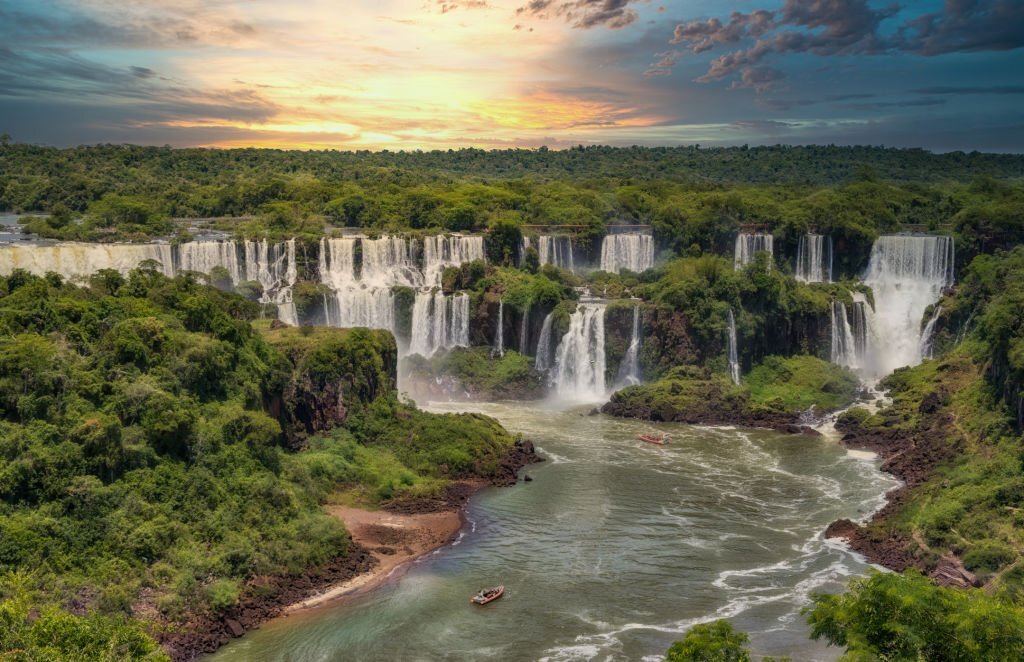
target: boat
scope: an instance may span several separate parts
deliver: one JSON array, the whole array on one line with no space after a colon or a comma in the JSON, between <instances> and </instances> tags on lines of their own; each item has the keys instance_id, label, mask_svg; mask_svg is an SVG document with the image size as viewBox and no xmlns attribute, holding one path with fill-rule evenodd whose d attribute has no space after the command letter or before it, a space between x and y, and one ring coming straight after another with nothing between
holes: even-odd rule
<instances>
[{"instance_id":1,"label":"boat","mask_svg":"<svg viewBox=\"0 0 1024 662\"><path fill-rule=\"evenodd\" d=\"M638 439L647 443L658 445L665 445L667 440L667 435L661 435L642 433L637 435L637 439Z\"/></svg>"},{"instance_id":2,"label":"boat","mask_svg":"<svg viewBox=\"0 0 1024 662\"><path fill-rule=\"evenodd\" d=\"M478 605L484 605L496 600L502 596L504 592L504 585L500 585L496 587L488 589L482 589L470 599L472 603Z\"/></svg>"}]
</instances>

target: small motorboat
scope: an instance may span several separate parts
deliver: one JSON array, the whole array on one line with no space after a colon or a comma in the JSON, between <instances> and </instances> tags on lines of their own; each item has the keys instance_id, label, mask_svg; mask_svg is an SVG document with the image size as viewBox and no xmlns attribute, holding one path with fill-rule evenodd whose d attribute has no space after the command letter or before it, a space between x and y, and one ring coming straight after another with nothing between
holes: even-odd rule
<instances>
[{"instance_id":1,"label":"small motorboat","mask_svg":"<svg viewBox=\"0 0 1024 662\"><path fill-rule=\"evenodd\" d=\"M504 585L500 585L496 587L488 589L482 589L470 599L472 603L478 605L484 605L496 600L502 596L504 592Z\"/></svg>"},{"instance_id":2,"label":"small motorboat","mask_svg":"<svg viewBox=\"0 0 1024 662\"><path fill-rule=\"evenodd\" d=\"M665 445L667 440L667 435L661 435L642 433L637 435L637 439L638 439L647 443L658 445Z\"/></svg>"}]
</instances>

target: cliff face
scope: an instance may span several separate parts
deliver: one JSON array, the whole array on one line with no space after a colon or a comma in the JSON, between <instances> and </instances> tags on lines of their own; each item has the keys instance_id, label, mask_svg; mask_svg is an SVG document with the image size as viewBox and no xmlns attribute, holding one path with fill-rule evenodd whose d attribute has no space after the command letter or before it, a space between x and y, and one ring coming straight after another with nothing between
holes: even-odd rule
<instances>
[{"instance_id":1,"label":"cliff face","mask_svg":"<svg viewBox=\"0 0 1024 662\"><path fill-rule=\"evenodd\" d=\"M287 361L278 384L273 387L268 397L267 410L280 422L290 445L301 446L307 436L338 426L346 421L351 412L381 396L391 394L397 387L397 348L394 337L387 331L363 329L339 329L323 327L284 327L268 330L265 335L268 342L282 352Z\"/></svg>"}]
</instances>

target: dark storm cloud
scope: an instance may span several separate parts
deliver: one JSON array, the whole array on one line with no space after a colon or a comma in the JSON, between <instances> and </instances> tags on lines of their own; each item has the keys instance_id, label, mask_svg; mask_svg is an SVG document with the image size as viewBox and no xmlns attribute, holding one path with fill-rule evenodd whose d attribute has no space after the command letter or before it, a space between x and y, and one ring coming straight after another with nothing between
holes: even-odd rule
<instances>
[{"instance_id":1,"label":"dark storm cloud","mask_svg":"<svg viewBox=\"0 0 1024 662\"><path fill-rule=\"evenodd\" d=\"M635 4L638 0L572 0L568 1L548 0L532 0L516 10L516 15L526 15L544 19L558 16L571 23L573 27L585 29L600 26L616 29L632 24L637 20L639 14L628 5Z\"/></svg>"},{"instance_id":2,"label":"dark storm cloud","mask_svg":"<svg viewBox=\"0 0 1024 662\"><path fill-rule=\"evenodd\" d=\"M901 48L924 55L936 55L958 52L1011 50L1024 47L1024 3L1020 0L947 0L942 11L926 14L906 22L900 29Z\"/></svg>"},{"instance_id":3,"label":"dark storm cloud","mask_svg":"<svg viewBox=\"0 0 1024 662\"><path fill-rule=\"evenodd\" d=\"M768 57L788 54L811 54L824 57L833 56L909 53L928 56L959 52L1012 50L1024 46L1024 3L1020 0L948 0L941 11L903 19L895 33L885 33L880 28L882 23L899 15L902 9L897 3L875 8L866 0L787 0L779 11L757 10L749 13L733 12L726 23L716 18L679 23L674 29L671 43L693 54L703 53L721 46L744 43L750 45L716 57L697 81L708 82L739 75L737 86L747 86L745 80L755 76L746 72Z\"/></svg>"},{"instance_id":4,"label":"dark storm cloud","mask_svg":"<svg viewBox=\"0 0 1024 662\"><path fill-rule=\"evenodd\" d=\"M1005 85L1005 86L993 85L995 86L938 86L918 88L911 91L918 94L933 95L1015 95L1024 94L1024 86Z\"/></svg>"}]
</instances>

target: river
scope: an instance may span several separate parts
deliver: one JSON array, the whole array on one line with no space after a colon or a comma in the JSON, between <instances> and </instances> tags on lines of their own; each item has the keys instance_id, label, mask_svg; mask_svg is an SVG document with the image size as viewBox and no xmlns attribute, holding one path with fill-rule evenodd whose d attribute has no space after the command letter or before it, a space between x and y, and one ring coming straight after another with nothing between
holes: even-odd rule
<instances>
[{"instance_id":1,"label":"river","mask_svg":"<svg viewBox=\"0 0 1024 662\"><path fill-rule=\"evenodd\" d=\"M832 660L840 652L809 640L800 612L812 591L839 590L848 577L866 572L865 562L839 544L822 540L821 531L837 517L860 519L881 506L884 492L896 484L869 458L843 450L833 439L783 435L768 431L646 423L585 414L589 408L562 409L538 403L475 403L431 406L431 411L477 411L497 417L508 429L535 441L548 461L527 469L534 482L482 491L467 505L467 525L456 542L416 562L402 577L370 593L272 622L223 648L209 659L227 661L562 660L656 660L691 625L723 616L748 633L757 654L788 655L795 660ZM506 597L484 608L470 606L469 598L479 587L505 583ZM658 448L635 440L637 432L653 429L671 434L670 445Z\"/></svg>"}]
</instances>

